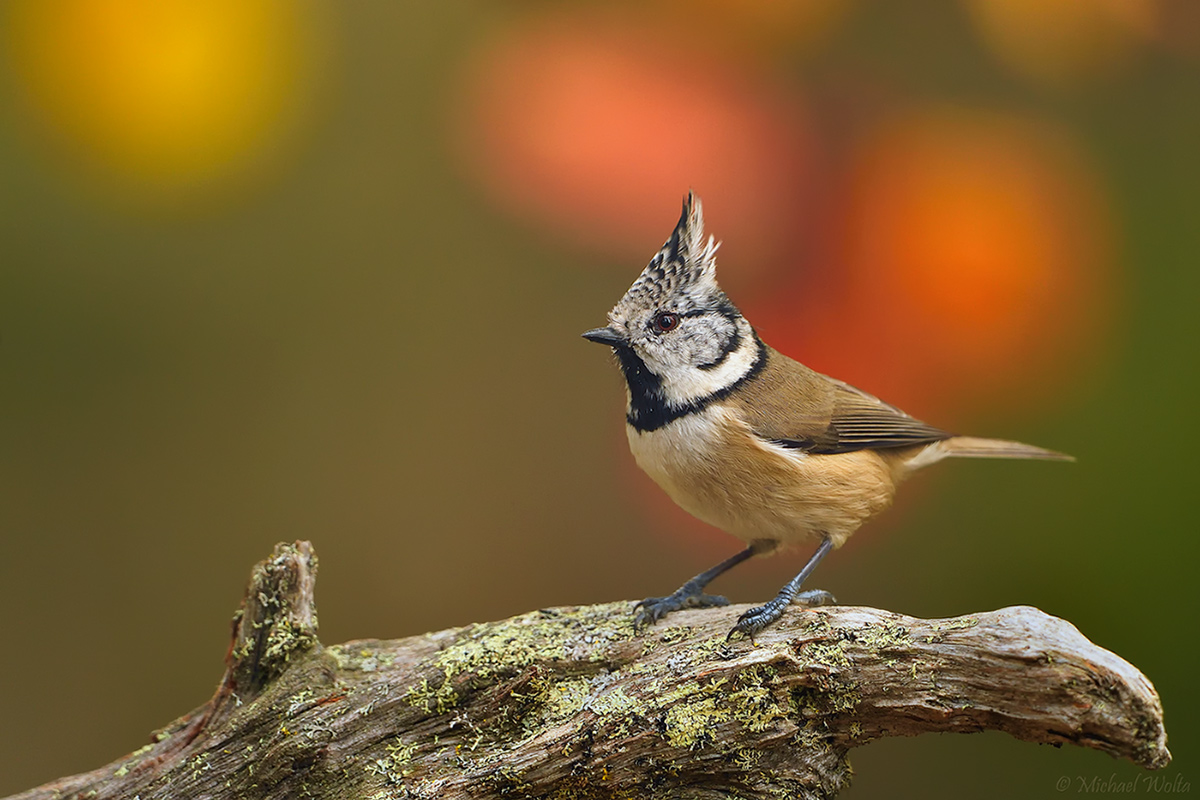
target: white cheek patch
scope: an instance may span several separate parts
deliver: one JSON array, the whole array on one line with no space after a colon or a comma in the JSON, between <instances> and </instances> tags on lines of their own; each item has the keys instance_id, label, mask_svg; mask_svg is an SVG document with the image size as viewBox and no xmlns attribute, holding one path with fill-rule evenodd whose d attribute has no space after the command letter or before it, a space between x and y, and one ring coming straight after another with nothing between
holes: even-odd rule
<instances>
[{"instance_id":1,"label":"white cheek patch","mask_svg":"<svg viewBox=\"0 0 1200 800\"><path fill-rule=\"evenodd\" d=\"M715 367L705 370L690 365L669 370L660 376L666 401L676 406L682 406L708 397L731 386L751 371L759 355L758 341L751 335L742 337L740 345Z\"/></svg>"}]
</instances>

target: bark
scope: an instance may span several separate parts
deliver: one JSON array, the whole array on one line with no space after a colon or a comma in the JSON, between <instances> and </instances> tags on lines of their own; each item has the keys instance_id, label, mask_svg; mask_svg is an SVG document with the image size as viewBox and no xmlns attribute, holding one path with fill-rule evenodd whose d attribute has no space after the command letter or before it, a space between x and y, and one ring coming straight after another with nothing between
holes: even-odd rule
<instances>
[{"instance_id":1,"label":"bark","mask_svg":"<svg viewBox=\"0 0 1200 800\"><path fill-rule=\"evenodd\" d=\"M849 782L848 751L880 737L999 729L1025 741L1091 747L1155 770L1169 763L1160 702L1152 685L1135 667L1086 640L1071 624L1026 606L948 619L924 620L869 608L796 609L754 643L724 641L738 607L679 612L641 634L633 631L629 603L545 609L504 620L391 641L365 640L324 647L318 642L313 594L316 559L308 542L296 542L255 567L234 627L225 676L209 703L157 732L149 745L103 768L27 791L15 798L299 798L688 797L832 797Z\"/></svg>"}]
</instances>

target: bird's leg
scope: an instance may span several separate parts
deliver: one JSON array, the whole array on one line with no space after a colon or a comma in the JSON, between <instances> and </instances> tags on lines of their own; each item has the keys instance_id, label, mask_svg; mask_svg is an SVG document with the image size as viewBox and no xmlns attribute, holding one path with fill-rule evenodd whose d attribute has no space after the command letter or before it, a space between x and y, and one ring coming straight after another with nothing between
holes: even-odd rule
<instances>
[{"instance_id":1,"label":"bird's leg","mask_svg":"<svg viewBox=\"0 0 1200 800\"><path fill-rule=\"evenodd\" d=\"M755 635L776 622L792 602L800 602L808 606L832 604L835 600L830 593L820 590L812 590L797 594L800 587L817 565L832 548L833 544L831 538L825 537L814 554L799 573L781 589L775 598L763 605L752 609L742 614L728 636L727 640L737 633L752 639Z\"/></svg>"},{"instance_id":2,"label":"bird's leg","mask_svg":"<svg viewBox=\"0 0 1200 800\"><path fill-rule=\"evenodd\" d=\"M686 608L701 608L728 605L729 601L723 596L703 594L703 589L714 579L738 564L757 554L761 550L753 545L690 579L671 595L664 597L653 597L644 599L635 605L635 627L640 629L657 621L670 612Z\"/></svg>"}]
</instances>

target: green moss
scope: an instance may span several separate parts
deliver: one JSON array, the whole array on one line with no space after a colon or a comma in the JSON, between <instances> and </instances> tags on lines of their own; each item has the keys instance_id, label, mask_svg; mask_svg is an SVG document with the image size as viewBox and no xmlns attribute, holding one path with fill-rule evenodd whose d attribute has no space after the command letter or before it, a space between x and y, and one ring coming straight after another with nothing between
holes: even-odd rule
<instances>
[{"instance_id":1,"label":"green moss","mask_svg":"<svg viewBox=\"0 0 1200 800\"><path fill-rule=\"evenodd\" d=\"M698 657L727 657L731 653L731 649L725 635L717 635L693 643L692 650L696 653Z\"/></svg>"},{"instance_id":2,"label":"green moss","mask_svg":"<svg viewBox=\"0 0 1200 800\"><path fill-rule=\"evenodd\" d=\"M423 678L420 683L410 688L403 698L409 705L422 709L428 713L442 714L457 705L459 698L448 679L444 679L433 686L427 678Z\"/></svg>"},{"instance_id":3,"label":"green moss","mask_svg":"<svg viewBox=\"0 0 1200 800\"><path fill-rule=\"evenodd\" d=\"M779 685L777 672L771 666L759 665L748 668L737 676L732 683L725 678L713 681L686 682L669 689L652 690L650 694L656 707L667 709L664 718L665 738L673 745L693 750L712 740L710 733L713 726L734 722L746 731L757 733L770 729L780 721L793 718L797 711L790 694ZM654 715L654 708L642 712Z\"/></svg>"},{"instance_id":4,"label":"green moss","mask_svg":"<svg viewBox=\"0 0 1200 800\"><path fill-rule=\"evenodd\" d=\"M598 797L607 800L642 800L647 796L644 792L634 789L619 790L605 785L610 778L607 768L602 768L597 776L591 771L580 774L573 774L556 784L552 792L546 796L548 800L593 800Z\"/></svg>"},{"instance_id":5,"label":"green moss","mask_svg":"<svg viewBox=\"0 0 1200 800\"><path fill-rule=\"evenodd\" d=\"M589 679L584 678L575 678L547 684L537 698L540 705L540 725L530 727L547 727L559 724L574 716L584 705L591 691Z\"/></svg>"},{"instance_id":6,"label":"green moss","mask_svg":"<svg viewBox=\"0 0 1200 800\"><path fill-rule=\"evenodd\" d=\"M394 775L398 775L402 778L407 777L412 773L411 765L412 759L419 747L414 743L404 743L398 736L394 743L385 746L390 764L390 772Z\"/></svg>"},{"instance_id":7,"label":"green moss","mask_svg":"<svg viewBox=\"0 0 1200 800\"><path fill-rule=\"evenodd\" d=\"M695 697L672 706L667 712L665 720L666 731L665 736L671 745L685 749L695 749L704 743L712 741L713 728L730 720L733 715L729 707L718 703L718 697Z\"/></svg>"},{"instance_id":8,"label":"green moss","mask_svg":"<svg viewBox=\"0 0 1200 800\"><path fill-rule=\"evenodd\" d=\"M697 638L694 630L685 626L669 627L624 648L643 646L646 653L668 646L661 656L609 674L602 664L579 663L583 652L596 662L610 657L614 646L635 636L627 604L617 603L577 610L536 612L497 623L468 626L440 640L448 645L430 657L419 673L426 676L410 687L403 700L431 714L471 714L475 697L491 703L501 681L507 694L502 719L490 713L450 743L451 751L444 759L398 740L382 747L365 766L376 778L415 792L435 775L414 774L414 757L426 761L432 756L445 769L493 770L495 791L520 797L530 780L501 760L471 756L471 748L486 737L522 738L568 723L579 728L561 732L558 745L568 757L602 738L617 739L660 731L664 743L681 750L710 749L721 735L721 758L765 786L780 786L760 750L727 744L725 734L745 731L744 741L769 730L792 736L799 747L832 748L830 736L820 717L833 713L853 713L861 703L860 691L845 678L855 653L904 649L910 635L902 626L881 624L834 630L823 614L814 614L796 646L800 657L812 663L820 687L793 691L770 663L759 663L727 677L687 678L701 663L730 654L723 636ZM617 796L600 765L555 788L558 800ZM370 642L327 649L341 669L371 671L385 664ZM767 662L790 652L786 646L769 646L754 652L754 661Z\"/></svg>"},{"instance_id":9,"label":"green moss","mask_svg":"<svg viewBox=\"0 0 1200 800\"><path fill-rule=\"evenodd\" d=\"M838 712L846 713L855 711L862 701L861 693L853 686L834 688L829 693L830 698L833 709Z\"/></svg>"},{"instance_id":10,"label":"green moss","mask_svg":"<svg viewBox=\"0 0 1200 800\"><path fill-rule=\"evenodd\" d=\"M744 749L735 750L734 761L739 768L745 772L750 772L756 769L763 756L762 752L758 750Z\"/></svg>"},{"instance_id":11,"label":"green moss","mask_svg":"<svg viewBox=\"0 0 1200 800\"><path fill-rule=\"evenodd\" d=\"M502 766L488 778L496 788L498 793L502 795L511 795L517 797L528 797L531 787L518 771L508 766Z\"/></svg>"},{"instance_id":12,"label":"green moss","mask_svg":"<svg viewBox=\"0 0 1200 800\"><path fill-rule=\"evenodd\" d=\"M827 726L822 722L806 719L798 726L798 730L793 736L792 740L799 748L806 749L828 748L830 744L830 736Z\"/></svg>"},{"instance_id":13,"label":"green moss","mask_svg":"<svg viewBox=\"0 0 1200 800\"><path fill-rule=\"evenodd\" d=\"M810 713L818 714L828 712L847 713L855 711L862 699L858 687L844 676L852 661L852 654L865 650L875 656L891 651L905 651L911 643L911 635L906 627L895 624L869 624L855 627L833 628L822 615L809 626L809 632L820 634L820 640L804 642L799 649L800 654L825 670L821 694L803 697ZM970 627L978 622L971 618L963 618L944 623L942 629ZM910 678L917 679L919 665L915 662L910 665Z\"/></svg>"},{"instance_id":14,"label":"green moss","mask_svg":"<svg viewBox=\"0 0 1200 800\"><path fill-rule=\"evenodd\" d=\"M210 770L212 766L208 761L210 753L206 751L200 753L189 761L192 771L192 779L197 780L202 772Z\"/></svg>"},{"instance_id":15,"label":"green moss","mask_svg":"<svg viewBox=\"0 0 1200 800\"><path fill-rule=\"evenodd\" d=\"M835 669L848 667L851 663L846 653L846 641L834 641L832 642L814 642L805 644L802 648L802 653L815 663L826 667Z\"/></svg>"},{"instance_id":16,"label":"green moss","mask_svg":"<svg viewBox=\"0 0 1200 800\"><path fill-rule=\"evenodd\" d=\"M431 663L439 675L411 688L404 698L408 703L432 713L444 713L458 704L459 698L451 679L464 674L483 680L504 674L510 674L536 663L573 660L577 651L590 650L592 660L604 659L605 645L630 638L635 634L625 602L568 611L538 611L495 623L473 625L463 629L453 644L436 654ZM556 682L533 681L524 700L526 709L520 716L537 713L545 720L553 722L567 718L581 707L589 689L586 680L570 679ZM336 654L340 663L352 662L344 651Z\"/></svg>"},{"instance_id":17,"label":"green moss","mask_svg":"<svg viewBox=\"0 0 1200 800\"><path fill-rule=\"evenodd\" d=\"M314 630L298 626L288 617L272 619L261 662L266 667L276 674L281 672L293 653L306 651L316 644L318 640Z\"/></svg>"},{"instance_id":18,"label":"green moss","mask_svg":"<svg viewBox=\"0 0 1200 800\"><path fill-rule=\"evenodd\" d=\"M575 649L590 649L593 660L604 658L605 645L632 638L635 633L627 606L624 602L586 607L568 612L548 611L533 612L503 621L469 626L454 644L439 653L434 662L449 679L462 672L487 677L499 671L511 671L541 661L570 659Z\"/></svg>"},{"instance_id":19,"label":"green moss","mask_svg":"<svg viewBox=\"0 0 1200 800\"><path fill-rule=\"evenodd\" d=\"M685 640L693 636L694 632L691 626L676 626L665 628L658 637L658 641L667 644Z\"/></svg>"},{"instance_id":20,"label":"green moss","mask_svg":"<svg viewBox=\"0 0 1200 800\"><path fill-rule=\"evenodd\" d=\"M868 625L854 630L855 638L866 647L878 652L893 650L905 650L912 641L908 629L901 625L884 625Z\"/></svg>"},{"instance_id":21,"label":"green moss","mask_svg":"<svg viewBox=\"0 0 1200 800\"><path fill-rule=\"evenodd\" d=\"M621 687L617 686L600 694L586 703L588 708L604 718L623 716L639 710L642 704L637 700L627 695Z\"/></svg>"},{"instance_id":22,"label":"green moss","mask_svg":"<svg viewBox=\"0 0 1200 800\"><path fill-rule=\"evenodd\" d=\"M125 762L114 772L114 776L121 777L128 774L129 770L140 762L142 757L154 748L155 744L147 744L130 754L129 760ZM156 741L161 741L161 739L156 739Z\"/></svg>"},{"instance_id":23,"label":"green moss","mask_svg":"<svg viewBox=\"0 0 1200 800\"><path fill-rule=\"evenodd\" d=\"M789 694L779 688L776 669L768 666L754 666L741 673L736 680L734 690L727 695L735 717L745 729L756 733L770 729L777 721L789 719L796 711Z\"/></svg>"}]
</instances>

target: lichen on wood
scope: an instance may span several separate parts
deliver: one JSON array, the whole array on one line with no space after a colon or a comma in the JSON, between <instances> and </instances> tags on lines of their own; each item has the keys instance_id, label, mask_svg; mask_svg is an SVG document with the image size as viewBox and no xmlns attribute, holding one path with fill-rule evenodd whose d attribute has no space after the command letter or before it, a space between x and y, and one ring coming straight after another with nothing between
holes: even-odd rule
<instances>
[{"instance_id":1,"label":"lichen on wood","mask_svg":"<svg viewBox=\"0 0 1200 800\"><path fill-rule=\"evenodd\" d=\"M868 608L828 607L793 613L752 642L726 643L724 635L738 607L681 612L640 634L633 629L629 603L538 610L518 617L392 641L365 640L325 647L318 642L313 594L316 560L307 542L278 546L272 557L256 566L234 628L225 675L210 703L157 732L147 746L94 772L55 781L17 798L371 798L540 797L553 798L834 796L849 780L848 752L877 738L935 731L1003 730L1024 741L1091 747L1154 769L1169 763L1160 702L1150 682L1127 662L1087 641L1072 625L1032 608L1018 607L944 620L924 620Z\"/></svg>"}]
</instances>

